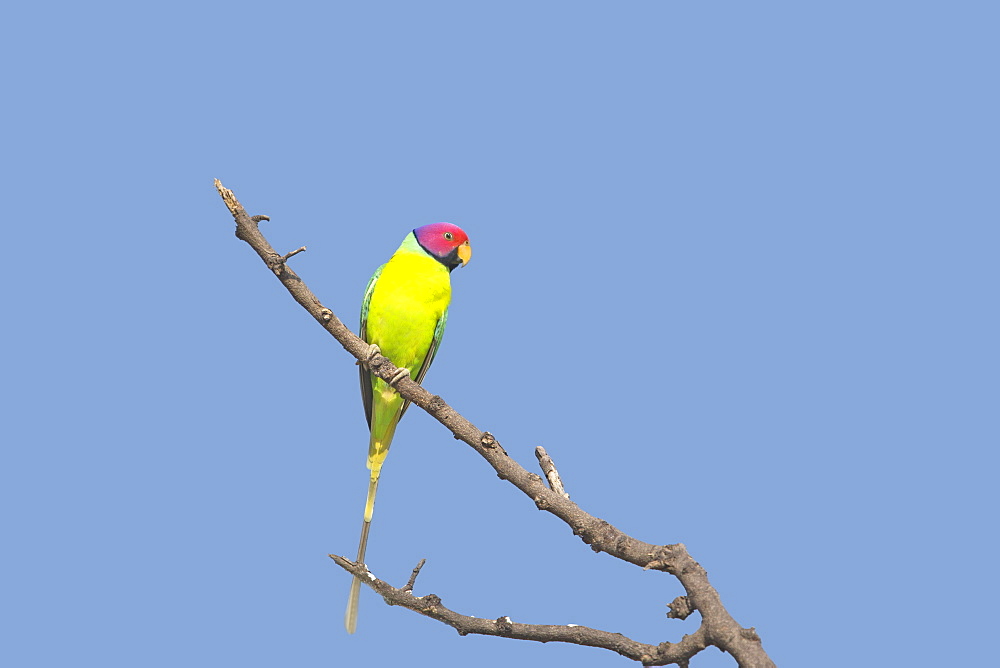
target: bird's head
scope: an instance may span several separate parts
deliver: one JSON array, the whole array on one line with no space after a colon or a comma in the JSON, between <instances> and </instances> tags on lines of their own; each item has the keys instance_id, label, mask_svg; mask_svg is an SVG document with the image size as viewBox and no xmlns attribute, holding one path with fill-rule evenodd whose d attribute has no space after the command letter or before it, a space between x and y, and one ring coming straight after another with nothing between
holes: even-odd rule
<instances>
[{"instance_id":1,"label":"bird's head","mask_svg":"<svg viewBox=\"0 0 1000 668\"><path fill-rule=\"evenodd\" d=\"M467 234L458 226L444 222L439 222L422 226L413 230L413 234L421 248L451 270L459 266L464 266L471 258L472 251Z\"/></svg>"}]
</instances>

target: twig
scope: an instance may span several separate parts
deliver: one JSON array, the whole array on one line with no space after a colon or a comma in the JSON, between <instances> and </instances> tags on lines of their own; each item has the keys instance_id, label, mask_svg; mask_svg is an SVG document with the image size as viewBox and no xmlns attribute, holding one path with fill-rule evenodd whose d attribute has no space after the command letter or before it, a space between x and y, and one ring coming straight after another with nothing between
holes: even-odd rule
<instances>
[{"instance_id":1,"label":"twig","mask_svg":"<svg viewBox=\"0 0 1000 668\"><path fill-rule=\"evenodd\" d=\"M417 577L420 571L426 562L426 558L422 558L414 568L409 579L407 583L403 588L403 591L408 592L412 592Z\"/></svg>"},{"instance_id":2,"label":"twig","mask_svg":"<svg viewBox=\"0 0 1000 668\"><path fill-rule=\"evenodd\" d=\"M304 246L301 247L286 254L279 259L283 262L286 261L293 256L299 253L306 251L308 249Z\"/></svg>"},{"instance_id":3,"label":"twig","mask_svg":"<svg viewBox=\"0 0 1000 668\"><path fill-rule=\"evenodd\" d=\"M756 633L746 634L723 606L718 593L710 584L705 570L690 555L683 544L653 545L629 536L603 520L588 514L567 498L549 489L539 476L529 472L515 462L492 436L479 429L450 406L439 396L433 395L410 378L402 378L395 387L403 398L418 406L444 425L456 438L465 442L487 461L501 479L507 480L535 502L537 507L560 518L595 552L602 552L644 568L672 573L681 582L692 608L698 610L702 616L706 642L730 653L742 668L767 668L775 666L765 652ZM247 242L275 274L296 301L304 308L357 360L366 362L369 346L350 331L332 311L325 308L294 271L285 264L260 232L257 222L248 215L231 190L226 189L217 178L214 184L235 219L237 237ZM398 369L388 359L370 372L387 381L396 376ZM361 580L381 592L367 575Z\"/></svg>"},{"instance_id":4,"label":"twig","mask_svg":"<svg viewBox=\"0 0 1000 668\"><path fill-rule=\"evenodd\" d=\"M560 476L555 466L554 462L542 446L535 447L535 455L546 478L548 480L549 486L554 492L563 496L568 500L570 495L566 493Z\"/></svg>"}]
</instances>

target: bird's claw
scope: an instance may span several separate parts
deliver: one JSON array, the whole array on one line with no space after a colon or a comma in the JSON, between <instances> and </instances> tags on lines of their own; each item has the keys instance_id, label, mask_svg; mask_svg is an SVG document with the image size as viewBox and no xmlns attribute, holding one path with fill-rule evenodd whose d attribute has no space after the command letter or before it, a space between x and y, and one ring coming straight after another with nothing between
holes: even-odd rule
<instances>
[{"instance_id":1,"label":"bird's claw","mask_svg":"<svg viewBox=\"0 0 1000 668\"><path fill-rule=\"evenodd\" d=\"M399 368L388 381L389 387L395 387L398 382L404 378L410 378L410 370L407 368Z\"/></svg>"},{"instance_id":2,"label":"bird's claw","mask_svg":"<svg viewBox=\"0 0 1000 668\"><path fill-rule=\"evenodd\" d=\"M375 344L369 344L365 363L364 364L370 368L377 365L373 364L375 357L381 355L381 349ZM399 368L388 381L389 387L394 387L401 380L406 377L410 377L410 370L406 368Z\"/></svg>"}]
</instances>

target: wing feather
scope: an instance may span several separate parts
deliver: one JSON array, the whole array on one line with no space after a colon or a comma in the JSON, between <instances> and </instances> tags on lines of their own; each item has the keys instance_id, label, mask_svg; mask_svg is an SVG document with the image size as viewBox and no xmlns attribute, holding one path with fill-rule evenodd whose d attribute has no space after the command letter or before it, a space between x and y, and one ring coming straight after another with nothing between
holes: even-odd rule
<instances>
[{"instance_id":1,"label":"wing feather","mask_svg":"<svg viewBox=\"0 0 1000 668\"><path fill-rule=\"evenodd\" d=\"M368 344L367 326L369 306L377 282L385 265L378 267L368 283L366 288L361 311L359 337ZM361 393L367 422L370 428L371 424L373 405L373 396L372 377L367 367L359 363Z\"/></svg>"},{"instance_id":2,"label":"wing feather","mask_svg":"<svg viewBox=\"0 0 1000 668\"><path fill-rule=\"evenodd\" d=\"M422 381L434 359L442 339L448 316L448 309L446 308L437 322L432 340L424 359L419 369L413 378L418 384L422 384ZM400 417L404 414L411 402L405 401L401 410Z\"/></svg>"}]
</instances>

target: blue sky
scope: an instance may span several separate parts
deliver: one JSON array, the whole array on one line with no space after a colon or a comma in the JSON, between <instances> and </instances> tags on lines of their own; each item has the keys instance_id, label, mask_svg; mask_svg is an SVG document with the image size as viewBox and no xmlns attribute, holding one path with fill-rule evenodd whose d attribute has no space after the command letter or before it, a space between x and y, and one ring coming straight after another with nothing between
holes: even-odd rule
<instances>
[{"instance_id":1,"label":"blue sky","mask_svg":"<svg viewBox=\"0 0 1000 668\"><path fill-rule=\"evenodd\" d=\"M231 187L282 252L307 245L292 265L326 305L353 326L367 279L412 227L445 219L464 227L474 243L474 261L454 275L454 298L445 342L425 383L532 469L534 446L544 445L558 464L574 501L645 542L686 544L739 622L757 628L777 664L810 666L984 664L996 621L997 311L998 7L988 2L172 3L35 5L4 9L2 179L7 250L3 468L3 659L10 666L168 666L627 665L607 651L467 636L363 593L359 632L349 637L341 626L349 579L325 554L354 554L366 483L366 432L353 360L296 305L233 230L211 179ZM420 557L428 560L415 589L469 615L536 623L590 625L651 643L678 639L698 624L665 619L666 604L682 592L675 580L596 555L423 413L408 412L385 469L367 561L377 576L402 585ZM731 658L709 649L692 666L732 666Z\"/></svg>"}]
</instances>

